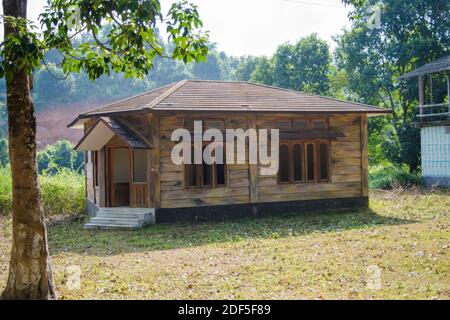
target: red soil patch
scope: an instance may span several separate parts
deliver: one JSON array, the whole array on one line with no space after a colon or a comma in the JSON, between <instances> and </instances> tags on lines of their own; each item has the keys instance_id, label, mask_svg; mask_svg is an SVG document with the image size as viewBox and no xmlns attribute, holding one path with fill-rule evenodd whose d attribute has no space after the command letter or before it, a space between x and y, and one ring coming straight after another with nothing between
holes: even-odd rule
<instances>
[{"instance_id":1,"label":"red soil patch","mask_svg":"<svg viewBox=\"0 0 450 320\"><path fill-rule=\"evenodd\" d=\"M61 139L66 139L75 144L83 135L83 130L67 128L67 125L81 113L85 112L99 106L99 103L93 103L91 104L81 104L61 105L57 107L53 107L37 113L37 145L38 149L42 149L49 144L52 144Z\"/></svg>"}]
</instances>

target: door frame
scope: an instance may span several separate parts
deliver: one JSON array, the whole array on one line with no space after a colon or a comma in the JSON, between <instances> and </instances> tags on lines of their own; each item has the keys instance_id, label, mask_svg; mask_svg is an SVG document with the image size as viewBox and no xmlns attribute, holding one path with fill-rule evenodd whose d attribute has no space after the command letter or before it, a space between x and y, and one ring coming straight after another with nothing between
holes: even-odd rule
<instances>
[{"instance_id":1,"label":"door frame","mask_svg":"<svg viewBox=\"0 0 450 320\"><path fill-rule=\"evenodd\" d=\"M106 152L106 182L106 186L105 205L108 207L114 207L114 203L115 201L114 197L115 191L114 187L113 160L113 150L118 149L124 149L128 150L129 164L128 172L129 180L128 184L129 192L128 207L134 207L137 205L133 203L134 195L134 185L146 185L147 189L146 196L146 205L148 208L149 200L148 192L149 188L149 181L148 168L146 171L146 182L134 182L134 149L129 147L121 146L115 147L107 147ZM147 165L148 163L148 151L147 153Z\"/></svg>"},{"instance_id":2,"label":"door frame","mask_svg":"<svg viewBox=\"0 0 450 320\"><path fill-rule=\"evenodd\" d=\"M107 207L114 207L114 203L115 199L114 197L115 191L114 187L115 183L114 184L113 162L113 151L116 149L126 149L128 152L129 161L128 176L129 178L128 185L129 192L128 207L131 207L131 203L132 195L131 197L132 187L132 149L128 147L124 147L118 146L120 147L107 147L106 157L107 169L107 175L106 179L107 185L106 201Z\"/></svg>"}]
</instances>

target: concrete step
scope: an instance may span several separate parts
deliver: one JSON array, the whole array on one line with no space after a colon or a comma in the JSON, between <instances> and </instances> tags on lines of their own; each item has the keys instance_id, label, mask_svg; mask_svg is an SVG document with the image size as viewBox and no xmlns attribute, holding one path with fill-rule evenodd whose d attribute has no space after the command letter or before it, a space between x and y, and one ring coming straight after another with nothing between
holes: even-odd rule
<instances>
[{"instance_id":1,"label":"concrete step","mask_svg":"<svg viewBox=\"0 0 450 320\"><path fill-rule=\"evenodd\" d=\"M112 212L131 213L154 213L156 209L152 208L140 208L120 207L102 207L100 208L99 208L98 212L102 212L107 213Z\"/></svg>"},{"instance_id":2,"label":"concrete step","mask_svg":"<svg viewBox=\"0 0 450 320\"><path fill-rule=\"evenodd\" d=\"M99 208L99 209L95 217L91 218L90 222L85 225L85 228L90 229L114 229L123 227L124 228L139 228L145 225L155 223L155 212L154 208L140 208L118 207L112 207L104 208Z\"/></svg>"},{"instance_id":3,"label":"concrete step","mask_svg":"<svg viewBox=\"0 0 450 320\"><path fill-rule=\"evenodd\" d=\"M108 218L115 219L113 218L122 219L144 219L149 215L151 214L147 213L133 213L113 212L98 212L96 216L96 217L101 218Z\"/></svg>"},{"instance_id":4,"label":"concrete step","mask_svg":"<svg viewBox=\"0 0 450 320\"><path fill-rule=\"evenodd\" d=\"M143 219L134 219L114 218L93 217L90 221L90 223L94 224L103 225L120 225L129 226L142 227L144 224L145 220Z\"/></svg>"},{"instance_id":5,"label":"concrete step","mask_svg":"<svg viewBox=\"0 0 450 320\"><path fill-rule=\"evenodd\" d=\"M125 225L104 224L88 223L84 225L85 230L86 229L136 229L140 228L140 227Z\"/></svg>"}]
</instances>

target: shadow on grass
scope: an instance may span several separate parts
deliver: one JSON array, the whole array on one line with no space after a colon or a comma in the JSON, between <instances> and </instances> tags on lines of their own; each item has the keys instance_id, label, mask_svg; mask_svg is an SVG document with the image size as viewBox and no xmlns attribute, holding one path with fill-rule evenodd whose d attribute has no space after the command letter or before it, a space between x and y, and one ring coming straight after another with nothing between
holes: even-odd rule
<instances>
[{"instance_id":1,"label":"shadow on grass","mask_svg":"<svg viewBox=\"0 0 450 320\"><path fill-rule=\"evenodd\" d=\"M92 255L108 255L129 252L138 252L182 248L212 244L228 243L256 239L273 239L308 234L316 232L322 233L372 227L379 225L398 225L415 222L411 220L385 217L379 215L371 209L359 209L355 210L348 210L317 212L298 214L287 214L274 217L237 219L220 222L186 223L153 225L137 230L86 230L82 228L85 221L69 219L49 226L49 238L50 250L52 254L66 251Z\"/></svg>"}]
</instances>

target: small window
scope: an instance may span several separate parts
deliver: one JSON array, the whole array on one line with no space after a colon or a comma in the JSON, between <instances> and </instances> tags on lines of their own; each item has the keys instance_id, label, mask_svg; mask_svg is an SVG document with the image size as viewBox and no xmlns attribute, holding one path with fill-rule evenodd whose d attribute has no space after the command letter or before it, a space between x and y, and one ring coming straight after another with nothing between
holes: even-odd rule
<instances>
[{"instance_id":1,"label":"small window","mask_svg":"<svg viewBox=\"0 0 450 320\"><path fill-rule=\"evenodd\" d=\"M319 159L320 179L321 181L325 181L329 179L329 145L326 143L320 143L319 148Z\"/></svg>"},{"instance_id":2,"label":"small window","mask_svg":"<svg viewBox=\"0 0 450 320\"><path fill-rule=\"evenodd\" d=\"M315 181L315 154L314 156L315 150L315 145L310 143L309 142L306 146L306 158L307 176L307 180L308 182Z\"/></svg>"},{"instance_id":3,"label":"small window","mask_svg":"<svg viewBox=\"0 0 450 320\"><path fill-rule=\"evenodd\" d=\"M223 164L217 164L215 165L216 169L216 185L219 186L225 186L226 184L226 176L225 165Z\"/></svg>"},{"instance_id":4,"label":"small window","mask_svg":"<svg viewBox=\"0 0 450 320\"><path fill-rule=\"evenodd\" d=\"M194 161L194 157L195 151L194 146L192 146L191 151L191 164L186 164L185 166L186 186L189 187L200 187L200 181L199 177L200 175L198 171L200 165L195 164Z\"/></svg>"},{"instance_id":5,"label":"small window","mask_svg":"<svg viewBox=\"0 0 450 320\"><path fill-rule=\"evenodd\" d=\"M294 141L288 142L285 141L280 144L279 151L279 164L278 179L279 183L304 183L305 181L309 183L320 182L329 182L330 178L330 142L308 142L306 143Z\"/></svg>"},{"instance_id":6,"label":"small window","mask_svg":"<svg viewBox=\"0 0 450 320\"><path fill-rule=\"evenodd\" d=\"M226 172L225 165L226 157L224 148L221 148L222 154L222 162L224 163L214 163L215 183L216 186L225 186L226 184Z\"/></svg>"},{"instance_id":7,"label":"small window","mask_svg":"<svg viewBox=\"0 0 450 320\"><path fill-rule=\"evenodd\" d=\"M284 130L288 130L292 129L292 121L289 119L285 120L278 120L277 123L277 127L281 130L286 129Z\"/></svg>"},{"instance_id":8,"label":"small window","mask_svg":"<svg viewBox=\"0 0 450 320\"><path fill-rule=\"evenodd\" d=\"M286 183L290 181L290 171L289 150L289 146L286 144L284 144L280 146L279 153L279 181L282 183Z\"/></svg>"},{"instance_id":9,"label":"small window","mask_svg":"<svg viewBox=\"0 0 450 320\"><path fill-rule=\"evenodd\" d=\"M128 148L117 148L112 150L112 169L113 173L114 183L118 184L121 183L125 184L126 183L130 183L130 152Z\"/></svg>"},{"instance_id":10,"label":"small window","mask_svg":"<svg viewBox=\"0 0 450 320\"><path fill-rule=\"evenodd\" d=\"M305 119L295 119L293 122L293 128L294 130L298 130L303 131L308 130L310 125L309 120Z\"/></svg>"},{"instance_id":11,"label":"small window","mask_svg":"<svg viewBox=\"0 0 450 320\"><path fill-rule=\"evenodd\" d=\"M201 166L202 166L202 186L207 187L211 187L213 184L213 169L214 165L210 165L203 162ZM203 152L205 148L204 146L203 150Z\"/></svg>"},{"instance_id":12,"label":"small window","mask_svg":"<svg viewBox=\"0 0 450 320\"><path fill-rule=\"evenodd\" d=\"M295 144L292 149L292 158L293 165L294 181L298 182L303 180L303 145L299 144Z\"/></svg>"},{"instance_id":13,"label":"small window","mask_svg":"<svg viewBox=\"0 0 450 320\"><path fill-rule=\"evenodd\" d=\"M194 164L194 147L192 147L191 158L192 164L185 164L185 183L186 187L203 187L207 188L220 187L226 186L226 164L219 164L215 163L211 164L207 164L203 161L202 164Z\"/></svg>"},{"instance_id":14,"label":"small window","mask_svg":"<svg viewBox=\"0 0 450 320\"><path fill-rule=\"evenodd\" d=\"M148 159L146 150L133 150L133 182L138 183L142 183L147 182L147 181Z\"/></svg>"},{"instance_id":15,"label":"small window","mask_svg":"<svg viewBox=\"0 0 450 320\"><path fill-rule=\"evenodd\" d=\"M212 186L213 166L205 163L202 164L203 173L203 177L202 186L207 187L208 187Z\"/></svg>"},{"instance_id":16,"label":"small window","mask_svg":"<svg viewBox=\"0 0 450 320\"><path fill-rule=\"evenodd\" d=\"M186 165L186 183L187 187L198 187L200 186L199 182L197 178L198 177L197 170L197 165L193 164L188 164L190 165Z\"/></svg>"},{"instance_id":17,"label":"small window","mask_svg":"<svg viewBox=\"0 0 450 320\"><path fill-rule=\"evenodd\" d=\"M313 129L326 129L328 128L327 121L325 119L321 119L319 120L314 120L312 121L312 125Z\"/></svg>"},{"instance_id":18,"label":"small window","mask_svg":"<svg viewBox=\"0 0 450 320\"><path fill-rule=\"evenodd\" d=\"M191 132L195 131L194 130L194 120L190 119L185 119L184 122L184 128L190 131Z\"/></svg>"}]
</instances>

